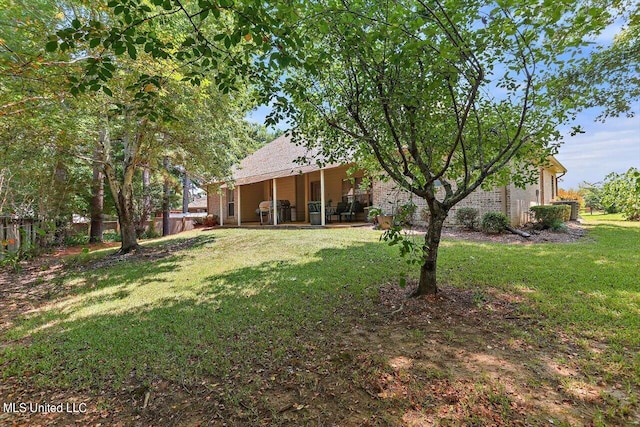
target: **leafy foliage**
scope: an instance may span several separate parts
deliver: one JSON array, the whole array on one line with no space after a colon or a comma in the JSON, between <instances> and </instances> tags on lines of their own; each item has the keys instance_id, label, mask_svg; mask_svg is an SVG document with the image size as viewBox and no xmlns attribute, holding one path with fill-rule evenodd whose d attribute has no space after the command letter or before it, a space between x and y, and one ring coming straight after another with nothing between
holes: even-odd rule
<instances>
[{"instance_id":1,"label":"leafy foliage","mask_svg":"<svg viewBox=\"0 0 640 427\"><path fill-rule=\"evenodd\" d=\"M583 196L580 191L571 188L567 190L563 189L558 189L558 198L561 200L573 200L578 201L581 208L585 206L585 202Z\"/></svg>"},{"instance_id":2,"label":"leafy foliage","mask_svg":"<svg viewBox=\"0 0 640 427\"><path fill-rule=\"evenodd\" d=\"M483 232L491 234L495 234L503 232L509 224L509 219L505 214L496 212L489 212L483 215L481 223L481 227Z\"/></svg>"},{"instance_id":3,"label":"leafy foliage","mask_svg":"<svg viewBox=\"0 0 640 427\"><path fill-rule=\"evenodd\" d=\"M474 230L478 227L478 222L479 210L475 208L469 207L462 207L457 209L455 214L456 222L464 228L468 230Z\"/></svg>"},{"instance_id":4,"label":"leafy foliage","mask_svg":"<svg viewBox=\"0 0 640 427\"><path fill-rule=\"evenodd\" d=\"M582 58L570 68L559 74L558 93L563 102L574 103L579 109L595 107L602 111L598 118L603 121L608 118L623 115L630 117L638 113L638 102L640 98L640 19L640 6L637 2L616 0L610 3L610 11L616 15L616 24L620 25L621 29L610 44L598 46L592 54Z\"/></svg>"},{"instance_id":5,"label":"leafy foliage","mask_svg":"<svg viewBox=\"0 0 640 427\"><path fill-rule=\"evenodd\" d=\"M603 205L612 207L616 210L622 212L625 217L629 220L636 221L640 221L640 170L633 167L623 174L612 173L607 176L602 187L602 201Z\"/></svg>"},{"instance_id":6,"label":"leafy foliage","mask_svg":"<svg viewBox=\"0 0 640 427\"><path fill-rule=\"evenodd\" d=\"M602 203L602 188L601 184L595 183L597 184L586 183L582 183L579 191L582 196L584 200L584 206L592 211L595 210L604 210L605 208Z\"/></svg>"},{"instance_id":7,"label":"leafy foliage","mask_svg":"<svg viewBox=\"0 0 640 427\"><path fill-rule=\"evenodd\" d=\"M542 228L552 228L557 225L558 221L565 222L569 220L571 212L571 207L568 205L541 205L539 206L534 206L530 209L534 214L535 220L539 223Z\"/></svg>"}]
</instances>

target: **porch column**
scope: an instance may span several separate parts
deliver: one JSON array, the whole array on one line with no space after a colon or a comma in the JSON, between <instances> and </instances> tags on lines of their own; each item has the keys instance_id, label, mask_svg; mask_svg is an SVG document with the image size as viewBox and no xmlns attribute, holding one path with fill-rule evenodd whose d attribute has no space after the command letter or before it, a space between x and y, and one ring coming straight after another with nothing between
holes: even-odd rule
<instances>
[{"instance_id":1,"label":"porch column","mask_svg":"<svg viewBox=\"0 0 640 427\"><path fill-rule=\"evenodd\" d=\"M273 225L278 225L278 221L277 196L277 182L276 184L277 179L275 177L272 181L273 195L272 207L273 211Z\"/></svg>"},{"instance_id":2,"label":"porch column","mask_svg":"<svg viewBox=\"0 0 640 427\"><path fill-rule=\"evenodd\" d=\"M240 226L241 224L241 187L239 184L237 187L238 192L237 197L237 225Z\"/></svg>"},{"instance_id":3,"label":"porch column","mask_svg":"<svg viewBox=\"0 0 640 427\"><path fill-rule=\"evenodd\" d=\"M220 226L223 226L224 224L223 216L224 214L223 206L224 202L223 200L223 196L222 192L220 192L219 197L219 222Z\"/></svg>"},{"instance_id":4,"label":"porch column","mask_svg":"<svg viewBox=\"0 0 640 427\"><path fill-rule=\"evenodd\" d=\"M309 173L304 174L304 208L305 216L304 221L306 222L310 222L310 218L308 206L309 198L309 190L310 185L309 178Z\"/></svg>"},{"instance_id":5,"label":"porch column","mask_svg":"<svg viewBox=\"0 0 640 427\"><path fill-rule=\"evenodd\" d=\"M320 175L321 197L321 226L325 226L326 211L325 202L325 182L324 169L320 169Z\"/></svg>"}]
</instances>

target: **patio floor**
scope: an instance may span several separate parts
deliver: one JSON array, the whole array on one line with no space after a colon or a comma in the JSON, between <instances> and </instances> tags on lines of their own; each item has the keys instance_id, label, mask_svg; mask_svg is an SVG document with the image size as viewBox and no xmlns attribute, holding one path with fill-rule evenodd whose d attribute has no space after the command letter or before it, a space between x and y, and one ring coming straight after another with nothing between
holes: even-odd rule
<instances>
[{"instance_id":1,"label":"patio floor","mask_svg":"<svg viewBox=\"0 0 640 427\"><path fill-rule=\"evenodd\" d=\"M312 225L307 222L287 222L276 225L268 224L261 225L259 222L244 222L239 226L235 224L224 225L219 228L249 228L272 229L311 229L334 228L346 228L365 227L372 226L372 223L364 222L352 221L354 222L334 222L328 223L324 226L320 225Z\"/></svg>"}]
</instances>

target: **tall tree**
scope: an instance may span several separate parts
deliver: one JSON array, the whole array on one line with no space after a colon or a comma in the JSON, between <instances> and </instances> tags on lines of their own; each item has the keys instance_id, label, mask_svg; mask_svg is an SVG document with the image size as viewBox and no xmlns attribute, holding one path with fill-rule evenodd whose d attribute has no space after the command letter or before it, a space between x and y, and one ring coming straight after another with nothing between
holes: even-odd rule
<instances>
[{"instance_id":1,"label":"tall tree","mask_svg":"<svg viewBox=\"0 0 640 427\"><path fill-rule=\"evenodd\" d=\"M103 238L104 191L104 177L102 164L100 163L101 155L97 146L94 157L92 184L92 190L90 212L90 236L89 243L95 243L102 242Z\"/></svg>"},{"instance_id":2,"label":"tall tree","mask_svg":"<svg viewBox=\"0 0 640 427\"><path fill-rule=\"evenodd\" d=\"M320 146L328 162L355 155L382 170L401 187L426 201L430 216L427 232L419 254L421 269L416 296L438 292L436 277L438 253L443 225L450 209L479 187L513 182L520 186L537 179L538 168L559 146L557 126L571 119L571 106L555 102L551 78L571 63L571 53L578 53L588 37L607 26L609 16L603 7L584 2L578 9L573 2L543 3L533 7L529 2L514 0L504 2L476 1L405 0L392 2L382 0L324 1L313 2L300 26L313 37L304 50L304 63L284 78L283 91L289 96L278 98L280 111L274 115L274 120L290 113L299 125L295 134L298 142Z\"/></svg>"},{"instance_id":3,"label":"tall tree","mask_svg":"<svg viewBox=\"0 0 640 427\"><path fill-rule=\"evenodd\" d=\"M51 36L46 46L49 51L84 57L85 71L68 77L74 95L86 94L102 112L99 128L106 137L98 139L100 159L109 188L113 196L121 227L122 243L121 254L138 248L136 229L137 219L134 180L138 178L137 170L143 165L154 165L166 154L174 158L173 164L181 164L191 173L224 176L236 154L232 152L248 141L243 119L245 110L249 107L242 84L242 76L230 73L226 62L214 63L210 56L207 62L198 62L199 66L224 77L217 79L227 85L213 84L208 78L180 69L182 60L195 64L193 49L179 49L178 56L172 46L189 47L195 43L189 33L193 28L194 16L176 15L160 12L156 16L162 23L135 20L141 33L134 40L131 33L119 26L132 26L132 16L141 17L152 11L150 6L139 3L137 11L115 7L108 13L95 14L82 8L69 10L69 27ZM208 21L197 26L198 31L226 31L224 19ZM218 40L206 48L210 55L213 48L220 52L231 46L229 42ZM79 155L89 158L88 147L83 147ZM116 55L112 55L105 47L112 48ZM196 123L190 129L185 123ZM186 11L176 1L180 11ZM230 84L235 89L232 95Z\"/></svg>"}]
</instances>

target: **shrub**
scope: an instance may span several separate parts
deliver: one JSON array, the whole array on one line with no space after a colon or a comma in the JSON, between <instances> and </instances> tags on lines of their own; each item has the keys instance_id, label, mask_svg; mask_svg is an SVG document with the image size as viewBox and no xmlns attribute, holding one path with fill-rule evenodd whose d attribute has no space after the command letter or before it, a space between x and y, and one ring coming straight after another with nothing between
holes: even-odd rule
<instances>
[{"instance_id":1,"label":"shrub","mask_svg":"<svg viewBox=\"0 0 640 427\"><path fill-rule=\"evenodd\" d=\"M114 231L111 231L103 233L103 241L106 242L122 242L120 233L118 233Z\"/></svg>"},{"instance_id":2,"label":"shrub","mask_svg":"<svg viewBox=\"0 0 640 427\"><path fill-rule=\"evenodd\" d=\"M482 221L481 227L483 232L493 234L501 233L509 225L509 221L506 215L502 213L492 212L488 212L483 216Z\"/></svg>"},{"instance_id":3,"label":"shrub","mask_svg":"<svg viewBox=\"0 0 640 427\"><path fill-rule=\"evenodd\" d=\"M466 229L471 230L476 230L478 223L479 210L475 208L467 207L461 207L456 211L455 216L457 223Z\"/></svg>"},{"instance_id":4,"label":"shrub","mask_svg":"<svg viewBox=\"0 0 640 427\"><path fill-rule=\"evenodd\" d=\"M561 220L557 219L553 220L550 226L550 229L555 232L560 232L564 233L568 232L568 228L565 222Z\"/></svg>"},{"instance_id":5,"label":"shrub","mask_svg":"<svg viewBox=\"0 0 640 427\"><path fill-rule=\"evenodd\" d=\"M89 236L85 234L75 234L71 235L66 235L64 238L64 246L77 246L84 245L88 244L89 240Z\"/></svg>"},{"instance_id":6,"label":"shrub","mask_svg":"<svg viewBox=\"0 0 640 427\"><path fill-rule=\"evenodd\" d=\"M536 221L543 229L552 228L555 222L559 221L564 222L570 220L571 208L569 205L544 205L542 206L535 206L531 208Z\"/></svg>"},{"instance_id":7,"label":"shrub","mask_svg":"<svg viewBox=\"0 0 640 427\"><path fill-rule=\"evenodd\" d=\"M206 227L212 227L220 224L218 215L212 214L208 214L204 220L203 221L203 225Z\"/></svg>"}]
</instances>

